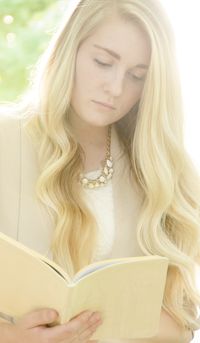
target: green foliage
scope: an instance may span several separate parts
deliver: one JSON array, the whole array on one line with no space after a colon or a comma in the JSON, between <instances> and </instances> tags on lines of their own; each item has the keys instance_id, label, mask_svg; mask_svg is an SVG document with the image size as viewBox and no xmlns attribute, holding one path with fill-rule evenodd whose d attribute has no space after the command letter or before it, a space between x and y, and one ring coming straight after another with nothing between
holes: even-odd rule
<instances>
[{"instance_id":1,"label":"green foliage","mask_svg":"<svg viewBox=\"0 0 200 343\"><path fill-rule=\"evenodd\" d=\"M32 68L47 45L52 34L53 33L61 15L62 0L0 0L0 101L11 101L16 99L27 87L30 73ZM6 22L10 19L9 23Z\"/></svg>"}]
</instances>

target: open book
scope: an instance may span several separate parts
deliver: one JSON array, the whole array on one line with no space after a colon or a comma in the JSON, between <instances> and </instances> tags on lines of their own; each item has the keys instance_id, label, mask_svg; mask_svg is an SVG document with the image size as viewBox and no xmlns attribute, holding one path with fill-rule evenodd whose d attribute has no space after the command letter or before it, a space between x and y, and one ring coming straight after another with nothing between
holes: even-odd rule
<instances>
[{"instance_id":1,"label":"open book","mask_svg":"<svg viewBox=\"0 0 200 343\"><path fill-rule=\"evenodd\" d=\"M0 315L8 319L16 319L33 310L45 308L54 308L60 313L60 325L85 310L100 311L104 323L98 327L91 339L122 339L151 337L157 334L159 327L159 323L168 265L168 259L160 256L144 256L109 259L93 263L83 268L71 279L64 270L54 262L2 233L0 234Z\"/></svg>"}]
</instances>

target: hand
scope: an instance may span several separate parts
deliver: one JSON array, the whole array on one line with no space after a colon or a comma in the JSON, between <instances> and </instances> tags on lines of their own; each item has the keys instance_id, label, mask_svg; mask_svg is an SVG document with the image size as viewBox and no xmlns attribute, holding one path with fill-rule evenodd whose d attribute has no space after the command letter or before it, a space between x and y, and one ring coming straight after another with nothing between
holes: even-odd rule
<instances>
[{"instance_id":1,"label":"hand","mask_svg":"<svg viewBox=\"0 0 200 343\"><path fill-rule=\"evenodd\" d=\"M58 316L57 312L53 310L47 309L41 309L43 310L34 311L29 313L23 317L14 324L2 324L6 326L6 330L2 330L3 334L3 341L1 336L1 342L5 343L71 343L69 342L78 343L86 343L90 339L92 335L96 330L99 325L101 325L102 321L97 319L95 321L95 315L91 315L92 311L85 311L73 318L71 320L64 324L51 327L47 327L47 325L52 323L57 320Z\"/></svg>"}]
</instances>

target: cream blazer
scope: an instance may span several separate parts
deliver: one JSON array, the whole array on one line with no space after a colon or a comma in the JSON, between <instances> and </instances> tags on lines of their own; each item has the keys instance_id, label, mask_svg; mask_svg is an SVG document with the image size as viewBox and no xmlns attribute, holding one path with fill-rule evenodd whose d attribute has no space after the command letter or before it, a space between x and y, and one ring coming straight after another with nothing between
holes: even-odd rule
<instances>
[{"instance_id":1,"label":"cream blazer","mask_svg":"<svg viewBox=\"0 0 200 343\"><path fill-rule=\"evenodd\" d=\"M36 199L35 189L36 181L39 175L39 171L36 152L30 137L26 131L25 127L26 119L22 119L11 117L1 117L0 120L0 216L0 225L1 231L43 254L50 256L49 248L53 227L50 217L43 205ZM136 234L134 229L136 224L141 200L137 188L130 187L128 180L128 164L125 160L122 149L117 138L116 130L112 130L112 152L115 163L115 176L113 179L113 195L116 233L115 240L111 256L116 257L144 255L136 242Z\"/></svg>"},{"instance_id":2,"label":"cream blazer","mask_svg":"<svg viewBox=\"0 0 200 343\"><path fill-rule=\"evenodd\" d=\"M37 157L37 153L29 135L25 129L26 119L4 116L0 116L0 230L4 233L21 242L27 246L51 258L51 254L49 250L53 229L53 224L48 213L42 204L37 200L35 192L35 187L39 172ZM135 229L142 202L142 196L137 186L130 183L128 162L124 154L115 129L112 129L112 138L111 149L113 158L115 165L115 170L113 178L113 194L115 221L115 238L110 258L144 255L137 242ZM160 326L161 328L162 340L130 340L134 343L142 343L159 342L165 343L164 336L168 337L170 331L175 340L166 340L167 343L179 342L180 339L180 343L189 342L191 334L185 340L179 338L187 333L181 333L180 328L170 316L163 310L161 316Z\"/></svg>"}]
</instances>

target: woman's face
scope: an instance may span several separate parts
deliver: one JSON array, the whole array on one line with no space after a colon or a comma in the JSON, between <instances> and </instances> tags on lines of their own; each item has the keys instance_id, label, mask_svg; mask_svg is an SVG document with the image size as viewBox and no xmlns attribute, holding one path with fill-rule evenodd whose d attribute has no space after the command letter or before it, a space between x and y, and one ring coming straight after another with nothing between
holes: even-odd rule
<instances>
[{"instance_id":1,"label":"woman's face","mask_svg":"<svg viewBox=\"0 0 200 343\"><path fill-rule=\"evenodd\" d=\"M77 53L75 76L71 104L76 114L76 121L92 126L104 127L117 121L128 113L141 97L145 78L150 60L151 49L149 41L146 35L138 25L123 20L117 16L114 17L105 22L88 38L81 44ZM110 104L109 108L98 103Z\"/></svg>"}]
</instances>

